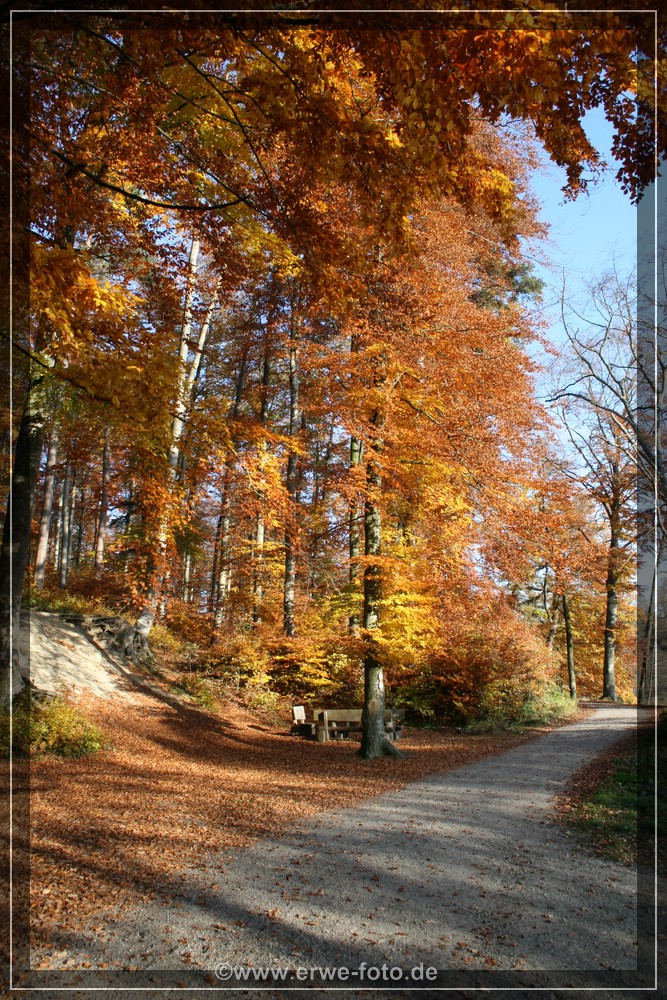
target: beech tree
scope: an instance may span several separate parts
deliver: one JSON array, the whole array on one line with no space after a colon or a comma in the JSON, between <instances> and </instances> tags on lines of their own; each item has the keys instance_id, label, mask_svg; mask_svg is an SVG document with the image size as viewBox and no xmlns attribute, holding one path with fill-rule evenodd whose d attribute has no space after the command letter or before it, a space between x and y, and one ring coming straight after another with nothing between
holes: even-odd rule
<instances>
[{"instance_id":1,"label":"beech tree","mask_svg":"<svg viewBox=\"0 0 667 1000\"><path fill-rule=\"evenodd\" d=\"M636 369L632 363L636 353L636 325L626 297L621 303L627 308L620 314L603 299L593 297L593 304L604 302L603 322L599 325L589 321L586 334L574 331L566 316L565 324L575 366L556 395L561 402L561 412L576 459L581 465L581 479L586 490L599 506L606 520L608 548L606 578L606 605L602 678L602 696L616 701L615 670L615 635L618 616L619 588L637 540L636 505L637 471L637 442L628 432L629 418L635 423L636 390Z\"/></svg>"},{"instance_id":2,"label":"beech tree","mask_svg":"<svg viewBox=\"0 0 667 1000\"><path fill-rule=\"evenodd\" d=\"M446 440L452 492L511 519L510 494L492 468L504 469L505 407L515 433L531 435L525 359L512 343L524 321L511 309L492 323L493 311L473 301L484 279L477 246L462 256L463 278L454 282L458 259L438 259L432 236L418 225L422 206L446 200L461 224L492 226L495 244L511 250L531 213L508 144L495 141L509 118L527 123L567 174L570 195L582 189L600 160L580 125L585 111L601 105L615 127L622 180L634 198L651 177L652 158L633 154L652 135L636 35L618 14L601 25L588 13L562 27L558 12L542 12L511 22L475 11L473 28L426 18L424 32L398 17L370 32L362 18L342 28L321 14L278 12L260 23L251 15L224 14L230 29L178 23L167 13L127 22L106 14L61 14L54 20L35 19L18 30L30 34L31 119L19 126L34 151L31 178L31 340L21 346L81 395L130 419L136 468L133 525L146 562L137 634L145 636L170 582L159 564L200 497L234 456L238 474L237 549L253 524L256 571L261 560L264 583L273 571L265 529L274 548L282 536L284 632L295 631L299 548L286 516L296 513L300 448L317 447L320 427L329 427L329 463L342 469L338 435L360 442L345 499L362 498L365 505L365 634L369 682L379 692L377 624L384 555L382 518L416 488L408 463L437 461ZM201 300L200 322L215 297L235 305L245 283L279 269L284 283L302 288L310 330L297 329L288 346L289 400L270 383L286 370L273 343L260 364L256 343L251 346L252 379L239 379L238 413L222 405L223 419L196 403L197 381L211 389L219 377L190 338L188 270L183 281L183 233L194 233L206 253L210 287ZM338 370L344 392L324 392L327 352L338 354L336 330L345 338L345 363ZM433 383L444 371L437 350L452 364L451 329L467 346L443 397ZM386 307L404 293L399 271L408 263L414 282L393 331ZM323 501L310 462L302 462L303 492L314 514ZM15 484L26 483L34 453L18 435ZM264 402L272 393L289 418L288 434L269 424ZM365 754L381 752L369 735L383 708L380 695L365 716ZM429 290L441 281L452 294L452 317L441 316ZM400 454L399 438L408 429L423 441L426 455ZM227 565L232 542L223 512L216 570ZM26 404L26 441L42 422L34 393ZM16 554L15 583L25 575L28 519ZM475 457L480 432L487 446L481 467ZM174 379L174 333L179 330L181 349ZM413 345L412 359L397 349L400 337ZM255 574L253 616L258 616L260 585ZM205 461L206 445L217 439L215 460ZM485 387L470 409L474 378ZM358 305L367 291L376 313ZM467 331L479 321L481 344ZM254 399L258 420L246 420ZM643 113L633 117L633 92ZM519 461L512 477L518 494ZM231 478L222 498L237 488ZM429 249L413 253L421 239Z\"/></svg>"}]
</instances>

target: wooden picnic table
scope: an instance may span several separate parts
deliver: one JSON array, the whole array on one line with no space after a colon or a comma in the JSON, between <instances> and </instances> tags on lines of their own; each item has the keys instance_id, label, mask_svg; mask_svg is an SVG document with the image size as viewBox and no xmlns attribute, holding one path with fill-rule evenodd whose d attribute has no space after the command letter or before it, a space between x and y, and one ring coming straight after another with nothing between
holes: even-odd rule
<instances>
[{"instance_id":1,"label":"wooden picnic table","mask_svg":"<svg viewBox=\"0 0 667 1000\"><path fill-rule=\"evenodd\" d=\"M362 709L313 709L313 722L306 721L304 706L294 706L292 711L293 717L292 734L315 737L320 742L327 742L331 739L347 739L351 733L362 732ZM385 731L389 738L395 740L401 736L404 709L387 709L385 713Z\"/></svg>"}]
</instances>

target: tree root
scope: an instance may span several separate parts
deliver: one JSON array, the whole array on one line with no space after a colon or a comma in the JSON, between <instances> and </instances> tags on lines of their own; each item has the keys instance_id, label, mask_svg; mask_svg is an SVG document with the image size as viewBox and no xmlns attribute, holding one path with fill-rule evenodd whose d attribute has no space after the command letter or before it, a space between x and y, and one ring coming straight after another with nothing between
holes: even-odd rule
<instances>
[{"instance_id":1,"label":"tree root","mask_svg":"<svg viewBox=\"0 0 667 1000\"><path fill-rule=\"evenodd\" d=\"M91 615L66 615L63 619L79 626L95 644L110 651L119 653L133 664L140 666L144 665L149 667L154 664L154 655L145 636L123 618L119 616Z\"/></svg>"},{"instance_id":2,"label":"tree root","mask_svg":"<svg viewBox=\"0 0 667 1000\"><path fill-rule=\"evenodd\" d=\"M385 736L380 745L380 753L365 753L360 749L357 754L363 759L371 760L372 759L377 759L383 756L390 756L396 759L406 759L408 755L407 753L398 749L393 742Z\"/></svg>"},{"instance_id":3,"label":"tree root","mask_svg":"<svg viewBox=\"0 0 667 1000\"><path fill-rule=\"evenodd\" d=\"M385 737L382 744L382 749L383 755L392 757L396 759L406 759L407 753L398 749L392 741Z\"/></svg>"},{"instance_id":4,"label":"tree root","mask_svg":"<svg viewBox=\"0 0 667 1000\"><path fill-rule=\"evenodd\" d=\"M154 664L154 655L149 646L146 637L132 625L126 625L124 629L119 632L115 640L114 644L122 653L125 657L135 664L150 666Z\"/></svg>"}]
</instances>

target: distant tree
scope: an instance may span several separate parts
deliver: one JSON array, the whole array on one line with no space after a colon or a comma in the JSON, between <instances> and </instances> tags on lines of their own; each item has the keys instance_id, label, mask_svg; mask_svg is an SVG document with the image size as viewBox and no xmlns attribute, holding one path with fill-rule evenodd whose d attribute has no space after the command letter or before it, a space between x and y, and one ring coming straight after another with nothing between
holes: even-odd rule
<instances>
[{"instance_id":1,"label":"distant tree","mask_svg":"<svg viewBox=\"0 0 667 1000\"><path fill-rule=\"evenodd\" d=\"M615 271L589 287L588 308L582 313L568 303L564 288L562 298L562 321L568 340L570 356L560 387L553 397L558 404L584 487L603 513L607 524L608 553L606 583L607 600L604 633L603 696L616 700L614 670L615 636L618 614L618 586L631 561L631 572L636 572L634 549L641 524L637 520L637 482L638 466L646 472L649 453L656 459L657 453L640 426L637 408L637 328L632 277L622 280Z\"/></svg>"}]
</instances>

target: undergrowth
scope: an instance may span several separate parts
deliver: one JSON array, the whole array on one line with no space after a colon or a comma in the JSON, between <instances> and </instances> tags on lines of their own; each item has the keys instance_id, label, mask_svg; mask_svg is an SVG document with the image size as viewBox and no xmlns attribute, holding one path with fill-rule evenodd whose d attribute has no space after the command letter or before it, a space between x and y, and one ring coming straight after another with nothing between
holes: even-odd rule
<instances>
[{"instance_id":1,"label":"undergrowth","mask_svg":"<svg viewBox=\"0 0 667 1000\"><path fill-rule=\"evenodd\" d=\"M30 689L24 689L14 701L11 719L11 729L13 753L18 756L34 756L49 755L67 757L80 757L94 753L108 746L107 741L100 729L88 720L81 711L64 697L57 696L48 698L36 697ZM0 716L0 753L4 758L9 757L10 747L10 715L4 712Z\"/></svg>"},{"instance_id":2,"label":"undergrowth","mask_svg":"<svg viewBox=\"0 0 667 1000\"><path fill-rule=\"evenodd\" d=\"M67 615L77 614L86 615L102 615L115 616L118 612L102 600L94 597L87 597L77 594L49 591L31 591L24 601L23 606L29 610L49 612L54 614Z\"/></svg>"},{"instance_id":3,"label":"undergrowth","mask_svg":"<svg viewBox=\"0 0 667 1000\"><path fill-rule=\"evenodd\" d=\"M194 673L182 673L171 686L173 691L184 696L190 701L205 709L215 711L218 706L217 700L210 686L205 679Z\"/></svg>"},{"instance_id":4,"label":"undergrowth","mask_svg":"<svg viewBox=\"0 0 667 1000\"><path fill-rule=\"evenodd\" d=\"M524 697L504 700L490 697L482 702L480 713L478 717L467 722L465 728L468 732L477 734L516 730L553 723L571 717L576 713L578 706L577 700L557 684L549 684L538 694L528 694Z\"/></svg>"}]
</instances>

